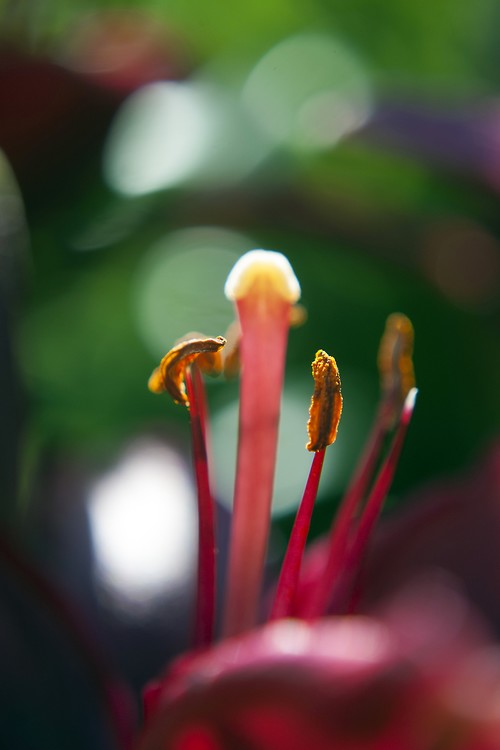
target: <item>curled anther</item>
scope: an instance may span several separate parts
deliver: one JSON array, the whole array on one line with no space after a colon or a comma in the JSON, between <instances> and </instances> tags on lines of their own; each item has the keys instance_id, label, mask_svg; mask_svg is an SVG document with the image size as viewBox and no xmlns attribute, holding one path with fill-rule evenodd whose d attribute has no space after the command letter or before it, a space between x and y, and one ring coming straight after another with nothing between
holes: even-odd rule
<instances>
[{"instance_id":1,"label":"curled anther","mask_svg":"<svg viewBox=\"0 0 500 750\"><path fill-rule=\"evenodd\" d=\"M311 402L309 413L309 420L307 426L309 441L306 447L311 452L321 451L334 442L336 438L343 405L340 376L335 359L322 350L318 350L312 365L312 372L315 383L315 387Z\"/></svg>"},{"instance_id":2,"label":"curled anther","mask_svg":"<svg viewBox=\"0 0 500 750\"><path fill-rule=\"evenodd\" d=\"M413 363L414 330L411 321L404 315L400 313L393 313L387 319L384 333L381 340L378 355L378 365L381 382L381 387L384 398L391 402L396 410L400 408L411 389L415 387L415 379Z\"/></svg>"},{"instance_id":3,"label":"curled anther","mask_svg":"<svg viewBox=\"0 0 500 750\"><path fill-rule=\"evenodd\" d=\"M155 393L168 392L174 401L185 405L189 408L189 403L184 382L186 368L196 360L202 370L208 373L220 372L220 350L225 346L226 341L221 335L215 338L201 337L184 340L175 345L162 359L159 366L153 372L148 383L149 389Z\"/></svg>"}]
</instances>

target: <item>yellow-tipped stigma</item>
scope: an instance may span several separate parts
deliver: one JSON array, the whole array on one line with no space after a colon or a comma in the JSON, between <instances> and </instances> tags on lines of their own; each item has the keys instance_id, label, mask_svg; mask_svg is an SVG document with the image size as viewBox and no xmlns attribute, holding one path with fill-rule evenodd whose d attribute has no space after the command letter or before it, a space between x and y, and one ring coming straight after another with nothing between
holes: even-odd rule
<instances>
[{"instance_id":1,"label":"yellow-tipped stigma","mask_svg":"<svg viewBox=\"0 0 500 750\"><path fill-rule=\"evenodd\" d=\"M220 350L226 345L226 340L221 336L214 338L200 337L180 341L164 356L159 365L153 372L148 382L148 388L155 393L168 392L175 402L189 406L184 380L186 368L190 366L195 360L202 371L208 374L217 374L221 372L222 364Z\"/></svg>"},{"instance_id":2,"label":"yellow-tipped stigma","mask_svg":"<svg viewBox=\"0 0 500 750\"><path fill-rule=\"evenodd\" d=\"M266 295L270 292L293 304L300 298L300 285L288 260L283 254L274 251L252 250L241 256L229 274L225 286L225 296L233 302L255 293Z\"/></svg>"},{"instance_id":3,"label":"yellow-tipped stigma","mask_svg":"<svg viewBox=\"0 0 500 750\"><path fill-rule=\"evenodd\" d=\"M335 359L324 351L319 349L312 364L312 372L315 383L315 387L311 402L309 413L309 420L307 426L309 441L306 447L311 452L321 451L334 442L336 438L343 405L340 376Z\"/></svg>"},{"instance_id":4,"label":"yellow-tipped stigma","mask_svg":"<svg viewBox=\"0 0 500 750\"><path fill-rule=\"evenodd\" d=\"M385 398L396 401L396 406L401 406L410 390L415 387L415 377L413 363L414 330L411 321L402 313L393 313L387 319L384 333L381 340L378 355L378 365L381 382L381 388Z\"/></svg>"}]
</instances>

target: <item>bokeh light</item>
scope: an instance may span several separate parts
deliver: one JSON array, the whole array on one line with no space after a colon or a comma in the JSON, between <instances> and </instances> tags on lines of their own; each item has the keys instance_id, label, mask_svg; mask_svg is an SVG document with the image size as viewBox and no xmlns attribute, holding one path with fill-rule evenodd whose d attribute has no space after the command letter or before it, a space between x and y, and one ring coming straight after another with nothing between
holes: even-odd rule
<instances>
[{"instance_id":1,"label":"bokeh light","mask_svg":"<svg viewBox=\"0 0 500 750\"><path fill-rule=\"evenodd\" d=\"M196 558L197 523L195 493L190 473L179 453L162 443L140 442L128 451L118 464L96 482L91 492L88 504L88 513L95 558L95 573L97 582L107 594L110 601L124 611L138 616L145 613L165 597L187 584L192 574Z\"/></svg>"},{"instance_id":2,"label":"bokeh light","mask_svg":"<svg viewBox=\"0 0 500 750\"><path fill-rule=\"evenodd\" d=\"M82 16L68 34L61 45L60 56L68 67L83 75L98 80L101 85L105 85L117 90L130 91L146 82L159 80L170 76L177 66L176 56L179 52L179 43L172 39L172 35L149 14L140 8L115 8L95 10Z\"/></svg>"},{"instance_id":3,"label":"bokeh light","mask_svg":"<svg viewBox=\"0 0 500 750\"><path fill-rule=\"evenodd\" d=\"M313 150L331 147L344 136L355 131L366 122L372 107L372 94L369 79L359 59L343 42L331 35L319 33L304 33L286 39L275 46L261 58L250 73L243 90L243 100L248 110L275 144L288 144L302 149Z\"/></svg>"},{"instance_id":4,"label":"bokeh light","mask_svg":"<svg viewBox=\"0 0 500 750\"><path fill-rule=\"evenodd\" d=\"M232 304L224 298L223 290L225 281L230 270L239 256L256 245L250 238L222 228L200 227L172 233L157 242L147 253L137 274L136 289L136 319L142 340L155 358L163 356L175 340L189 332L198 331L207 335L223 335L234 316Z\"/></svg>"},{"instance_id":5,"label":"bokeh light","mask_svg":"<svg viewBox=\"0 0 500 750\"><path fill-rule=\"evenodd\" d=\"M17 291L22 272L26 269L28 261L27 253L28 243L28 236L23 203L21 194L11 167L1 150L0 153L0 287L7 300L11 301Z\"/></svg>"},{"instance_id":6,"label":"bokeh light","mask_svg":"<svg viewBox=\"0 0 500 750\"><path fill-rule=\"evenodd\" d=\"M237 98L214 83L198 79L185 82L158 82L144 87L131 95L118 113L112 126L104 157L104 173L111 187L120 193L129 196L138 196L185 183L222 184L237 182L251 172L269 151L269 145L242 110Z\"/></svg>"},{"instance_id":7,"label":"bokeh light","mask_svg":"<svg viewBox=\"0 0 500 750\"><path fill-rule=\"evenodd\" d=\"M439 222L430 227L425 237L422 252L422 264L427 275L449 301L463 309L484 312L497 308L500 302L500 245L497 239L483 227L476 223L457 218Z\"/></svg>"},{"instance_id":8,"label":"bokeh light","mask_svg":"<svg viewBox=\"0 0 500 750\"><path fill-rule=\"evenodd\" d=\"M190 176L204 158L209 147L211 129L213 125L210 109L210 102L202 93L190 85L171 82L160 82L144 87L130 97L123 106L113 125L104 161L104 170L110 185L124 195L141 195L174 185Z\"/></svg>"}]
</instances>

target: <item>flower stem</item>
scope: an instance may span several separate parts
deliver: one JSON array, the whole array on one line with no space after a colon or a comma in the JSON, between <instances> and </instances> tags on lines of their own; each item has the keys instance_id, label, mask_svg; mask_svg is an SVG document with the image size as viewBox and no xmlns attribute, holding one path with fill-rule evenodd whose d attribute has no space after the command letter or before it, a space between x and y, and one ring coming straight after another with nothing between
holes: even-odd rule
<instances>
[{"instance_id":1,"label":"flower stem","mask_svg":"<svg viewBox=\"0 0 500 750\"><path fill-rule=\"evenodd\" d=\"M360 521L357 520L368 488L372 480L388 431L386 416L387 404L383 401L378 411L374 426L353 479L345 495L331 530L326 563L310 600L305 609L305 616L312 618L319 617L329 611L332 598L332 590L339 586L345 571L346 560L351 559L353 538L359 534L363 525L366 543L380 511L391 483L414 405L416 391L413 389L404 406L393 442L367 501Z\"/></svg>"},{"instance_id":2,"label":"flower stem","mask_svg":"<svg viewBox=\"0 0 500 750\"><path fill-rule=\"evenodd\" d=\"M317 494L326 448L315 452L302 500L297 513L282 566L272 611L269 619L273 620L291 616L299 579L300 571L305 547L309 531L312 514Z\"/></svg>"},{"instance_id":3,"label":"flower stem","mask_svg":"<svg viewBox=\"0 0 500 750\"><path fill-rule=\"evenodd\" d=\"M233 518L231 531L224 631L225 636L239 634L255 625L267 546L276 456L280 403L290 316L290 303L282 297L273 294L264 299L253 293L236 301L242 331L241 348L242 374L240 392L239 435Z\"/></svg>"},{"instance_id":4,"label":"flower stem","mask_svg":"<svg viewBox=\"0 0 500 750\"><path fill-rule=\"evenodd\" d=\"M185 370L185 382L189 403L194 465L198 497L199 538L198 547L197 596L195 615L194 645L201 648L208 645L213 641L215 614L215 548L214 503L210 487L206 440L206 406L203 382L198 368L193 364Z\"/></svg>"},{"instance_id":5,"label":"flower stem","mask_svg":"<svg viewBox=\"0 0 500 750\"><path fill-rule=\"evenodd\" d=\"M413 411L416 397L416 389L411 389L406 399L395 434L386 457L381 467L365 505L363 513L349 540L349 548L344 558L342 569L339 573L328 603L328 611L337 611L343 603L346 590L351 588L352 584L360 569L361 563L369 541L392 483ZM335 592L338 586L340 596Z\"/></svg>"},{"instance_id":6,"label":"flower stem","mask_svg":"<svg viewBox=\"0 0 500 750\"><path fill-rule=\"evenodd\" d=\"M328 545L328 553L323 571L319 578L310 600L305 609L305 616L312 618L320 616L324 613L330 594L332 582L336 579L347 549L350 535L357 513L373 475L383 444L386 433L385 428L380 419L376 419L375 423L353 478L345 494L331 529Z\"/></svg>"}]
</instances>

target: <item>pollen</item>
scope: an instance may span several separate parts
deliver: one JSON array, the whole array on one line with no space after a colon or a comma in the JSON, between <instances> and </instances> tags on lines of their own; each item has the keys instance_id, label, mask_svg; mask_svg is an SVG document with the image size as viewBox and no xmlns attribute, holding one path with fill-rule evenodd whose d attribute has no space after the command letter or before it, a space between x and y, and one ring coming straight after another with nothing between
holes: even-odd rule
<instances>
[{"instance_id":1,"label":"pollen","mask_svg":"<svg viewBox=\"0 0 500 750\"><path fill-rule=\"evenodd\" d=\"M335 359L322 350L318 350L312 365L312 372L315 383L315 387L311 402L309 413L309 419L307 427L309 440L306 449L312 452L321 451L334 442L336 438L343 405L340 376Z\"/></svg>"},{"instance_id":2,"label":"pollen","mask_svg":"<svg viewBox=\"0 0 500 750\"><path fill-rule=\"evenodd\" d=\"M155 393L168 392L175 402L189 406L184 380L186 368L196 361L201 370L208 374L217 374L221 371L222 363L220 351L225 345L227 341L221 336L214 338L205 337L191 338L179 342L164 356L159 365L153 372L148 381L148 388Z\"/></svg>"},{"instance_id":3,"label":"pollen","mask_svg":"<svg viewBox=\"0 0 500 750\"><path fill-rule=\"evenodd\" d=\"M254 250L245 254L238 260L228 276L225 286L225 293L228 300L235 301L244 298L251 294L267 294L272 293L293 304L300 298L300 285L288 260L283 254L274 251Z\"/></svg>"},{"instance_id":4,"label":"pollen","mask_svg":"<svg viewBox=\"0 0 500 750\"><path fill-rule=\"evenodd\" d=\"M381 381L382 390L387 397L396 399L402 404L410 390L415 387L415 377L413 363L414 330L411 321L404 315L400 313L394 313L387 318L384 334L381 340L378 356L378 365Z\"/></svg>"},{"instance_id":5,"label":"pollen","mask_svg":"<svg viewBox=\"0 0 500 750\"><path fill-rule=\"evenodd\" d=\"M304 325L307 320L307 309L303 305L299 304L294 304L290 310L290 326L294 328Z\"/></svg>"}]
</instances>

